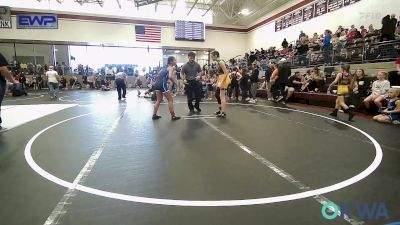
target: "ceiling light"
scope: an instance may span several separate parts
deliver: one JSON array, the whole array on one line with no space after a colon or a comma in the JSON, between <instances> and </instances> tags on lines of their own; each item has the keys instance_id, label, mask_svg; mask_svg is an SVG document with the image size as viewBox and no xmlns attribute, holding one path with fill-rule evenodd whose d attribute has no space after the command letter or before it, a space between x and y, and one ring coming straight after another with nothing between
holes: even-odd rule
<instances>
[{"instance_id":1,"label":"ceiling light","mask_svg":"<svg viewBox=\"0 0 400 225\"><path fill-rule=\"evenodd\" d=\"M250 14L250 11L249 10L245 8L246 9L242 9L239 13L246 16Z\"/></svg>"},{"instance_id":2,"label":"ceiling light","mask_svg":"<svg viewBox=\"0 0 400 225\"><path fill-rule=\"evenodd\" d=\"M174 53L178 54L179 52L180 54L180 50L175 50Z\"/></svg>"}]
</instances>

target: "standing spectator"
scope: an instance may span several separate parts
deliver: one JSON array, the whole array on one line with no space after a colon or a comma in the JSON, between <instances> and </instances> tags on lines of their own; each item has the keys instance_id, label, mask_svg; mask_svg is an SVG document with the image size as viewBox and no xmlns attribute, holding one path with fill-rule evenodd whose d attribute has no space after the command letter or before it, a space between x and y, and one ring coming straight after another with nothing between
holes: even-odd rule
<instances>
[{"instance_id":1,"label":"standing spectator","mask_svg":"<svg viewBox=\"0 0 400 225\"><path fill-rule=\"evenodd\" d=\"M373 102L378 108L378 110L381 110L382 106L382 102L385 98L390 87L390 82L387 80L388 74L386 71L380 71L377 76L378 80L373 83L372 88L372 94L366 98L364 99L364 103L367 109L371 108L370 107L370 103Z\"/></svg>"},{"instance_id":2,"label":"standing spectator","mask_svg":"<svg viewBox=\"0 0 400 225\"><path fill-rule=\"evenodd\" d=\"M271 101L273 100L271 90L271 85L270 81L273 71L275 68L275 63L272 61L271 61L268 66L265 70L264 79L265 77L265 84L267 91L267 96L269 101Z\"/></svg>"},{"instance_id":3,"label":"standing spectator","mask_svg":"<svg viewBox=\"0 0 400 225\"><path fill-rule=\"evenodd\" d=\"M307 35L302 31L300 31L299 40L303 39L301 38L304 37Z\"/></svg>"},{"instance_id":4,"label":"standing spectator","mask_svg":"<svg viewBox=\"0 0 400 225\"><path fill-rule=\"evenodd\" d=\"M49 71L46 72L46 76L48 80L48 84L50 92L49 91L51 99L57 99L57 93L58 95L60 77L57 72L58 71L54 71L54 67L52 65L50 66L49 67Z\"/></svg>"},{"instance_id":5,"label":"standing spectator","mask_svg":"<svg viewBox=\"0 0 400 225\"><path fill-rule=\"evenodd\" d=\"M380 41L386 41L390 40L391 36L391 18L389 14L382 19L382 22L381 37Z\"/></svg>"},{"instance_id":6,"label":"standing spectator","mask_svg":"<svg viewBox=\"0 0 400 225\"><path fill-rule=\"evenodd\" d=\"M240 86L242 97L242 102L245 102L250 100L250 98L248 98L249 94L249 77L247 69L241 68L239 70L242 75L242 77L240 81Z\"/></svg>"},{"instance_id":7,"label":"standing spectator","mask_svg":"<svg viewBox=\"0 0 400 225\"><path fill-rule=\"evenodd\" d=\"M298 62L300 66L304 66L308 65L307 55L309 51L309 47L307 43L306 44L305 39L301 39L300 44L297 48L297 50Z\"/></svg>"},{"instance_id":8,"label":"standing spectator","mask_svg":"<svg viewBox=\"0 0 400 225\"><path fill-rule=\"evenodd\" d=\"M1 113L1 106L6 90L6 80L14 84L17 84L17 81L14 80L7 66L8 66L8 63L4 56L0 53L0 113ZM0 115L0 130L4 129L1 127L2 121L1 114Z\"/></svg>"},{"instance_id":9,"label":"standing spectator","mask_svg":"<svg viewBox=\"0 0 400 225\"><path fill-rule=\"evenodd\" d=\"M94 78L93 74L89 74L88 78L87 76L87 81L89 85L89 88L92 89L94 88Z\"/></svg>"},{"instance_id":10,"label":"standing spectator","mask_svg":"<svg viewBox=\"0 0 400 225\"><path fill-rule=\"evenodd\" d=\"M177 89L178 95L184 95L184 81L181 76L181 73L182 67L178 67L176 72L177 82ZM203 70L206 71L206 66L205 67L204 65Z\"/></svg>"},{"instance_id":11,"label":"standing spectator","mask_svg":"<svg viewBox=\"0 0 400 225\"><path fill-rule=\"evenodd\" d=\"M38 74L34 73L36 74L33 74L31 82L32 87L33 85L33 90L36 90L34 91L38 90L38 84L37 80Z\"/></svg>"},{"instance_id":12,"label":"standing spectator","mask_svg":"<svg viewBox=\"0 0 400 225\"><path fill-rule=\"evenodd\" d=\"M241 75L238 71L238 68L234 66L233 71L231 74L231 83L228 95L230 100L231 100L232 96L232 92L233 94L234 92L236 101L238 101L239 93L239 80L240 80L242 76Z\"/></svg>"},{"instance_id":13,"label":"standing spectator","mask_svg":"<svg viewBox=\"0 0 400 225\"><path fill-rule=\"evenodd\" d=\"M331 65L332 61L331 56L332 46L331 41L332 37L331 32L330 30L325 30L324 35L325 35L323 40L323 44L322 48L324 56L324 65Z\"/></svg>"},{"instance_id":14,"label":"standing spectator","mask_svg":"<svg viewBox=\"0 0 400 225\"><path fill-rule=\"evenodd\" d=\"M254 62L251 64L252 74L250 78L251 84L251 94L252 100L249 101L249 102L254 104L257 101L256 96L258 86L259 72L258 66L257 66L255 62Z\"/></svg>"},{"instance_id":15,"label":"standing spectator","mask_svg":"<svg viewBox=\"0 0 400 225\"><path fill-rule=\"evenodd\" d=\"M285 49L287 49L289 45L286 39L285 37L282 43L282 47Z\"/></svg>"},{"instance_id":16,"label":"standing spectator","mask_svg":"<svg viewBox=\"0 0 400 225\"><path fill-rule=\"evenodd\" d=\"M37 76L37 80L38 90L41 90L43 87L43 79L41 75L39 73Z\"/></svg>"},{"instance_id":17,"label":"standing spectator","mask_svg":"<svg viewBox=\"0 0 400 225\"><path fill-rule=\"evenodd\" d=\"M398 22L396 18L395 14L392 14L390 20L390 26L389 24L390 28L389 30L390 32L389 31L390 36L390 40L394 40L395 39L395 35L397 26L397 22Z\"/></svg>"}]
</instances>

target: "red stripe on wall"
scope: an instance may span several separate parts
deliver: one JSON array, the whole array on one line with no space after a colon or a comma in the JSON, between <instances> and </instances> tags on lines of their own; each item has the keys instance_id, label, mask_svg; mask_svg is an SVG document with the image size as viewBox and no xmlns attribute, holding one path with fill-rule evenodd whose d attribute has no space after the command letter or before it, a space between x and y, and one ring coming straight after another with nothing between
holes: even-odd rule
<instances>
[{"instance_id":1,"label":"red stripe on wall","mask_svg":"<svg viewBox=\"0 0 400 225\"><path fill-rule=\"evenodd\" d=\"M284 10L279 13L256 24L247 29L248 32L258 28L283 16L298 9L302 8L302 7L315 1L316 0L305 0L295 5Z\"/></svg>"},{"instance_id":2,"label":"red stripe on wall","mask_svg":"<svg viewBox=\"0 0 400 225\"><path fill-rule=\"evenodd\" d=\"M58 17L64 19L83 20L104 22L119 23L141 24L146 25L160 26L171 27L175 27L175 23L171 22L165 22L144 20L126 19L120 18L116 18L93 16L78 15L66 14L58 14ZM316 0L305 0L301 2L278 13L254 25L249 28L235 28L206 25L206 30L225 31L242 33L246 33L253 30L258 28L283 16L287 14L303 7L308 4L309 4ZM34 12L22 11L18 11L12 10L11 15L24 14L29 14Z\"/></svg>"}]
</instances>

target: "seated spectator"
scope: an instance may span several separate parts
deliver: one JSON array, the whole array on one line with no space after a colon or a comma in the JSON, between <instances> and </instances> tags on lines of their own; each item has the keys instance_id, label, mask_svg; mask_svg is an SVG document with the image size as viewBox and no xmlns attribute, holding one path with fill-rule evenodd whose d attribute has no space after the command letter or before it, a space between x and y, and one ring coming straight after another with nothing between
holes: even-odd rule
<instances>
[{"instance_id":1,"label":"seated spectator","mask_svg":"<svg viewBox=\"0 0 400 225\"><path fill-rule=\"evenodd\" d=\"M312 39L313 42L319 42L320 40L320 38L318 34L316 33L314 33Z\"/></svg>"},{"instance_id":2,"label":"seated spectator","mask_svg":"<svg viewBox=\"0 0 400 225\"><path fill-rule=\"evenodd\" d=\"M356 38L357 34L357 30L356 28L352 28L347 35L347 39L348 41L352 41Z\"/></svg>"},{"instance_id":3,"label":"seated spectator","mask_svg":"<svg viewBox=\"0 0 400 225\"><path fill-rule=\"evenodd\" d=\"M400 39L400 26L397 26L395 36L396 39Z\"/></svg>"},{"instance_id":4,"label":"seated spectator","mask_svg":"<svg viewBox=\"0 0 400 225\"><path fill-rule=\"evenodd\" d=\"M295 72L295 74L290 76L288 79L288 82L286 88L287 93L286 96L286 100L283 102L284 104L291 98L295 91L301 91L301 89L302 85L306 84L306 82L304 78L301 74L300 72Z\"/></svg>"},{"instance_id":5,"label":"seated spectator","mask_svg":"<svg viewBox=\"0 0 400 225\"><path fill-rule=\"evenodd\" d=\"M387 80L388 74L386 71L382 71L380 72L379 72L377 77L378 79L377 81L373 82L372 89L372 94L366 98L365 97L364 103L367 109L371 108L370 103L372 102L377 106L379 110L382 108L382 102L385 98L390 87L390 82Z\"/></svg>"},{"instance_id":6,"label":"seated spectator","mask_svg":"<svg viewBox=\"0 0 400 225\"><path fill-rule=\"evenodd\" d=\"M371 23L369 26L368 33L375 33L376 31Z\"/></svg>"},{"instance_id":7,"label":"seated spectator","mask_svg":"<svg viewBox=\"0 0 400 225\"><path fill-rule=\"evenodd\" d=\"M335 35L340 35L344 30L344 29L340 24L336 32L335 31Z\"/></svg>"},{"instance_id":8,"label":"seated spectator","mask_svg":"<svg viewBox=\"0 0 400 225\"><path fill-rule=\"evenodd\" d=\"M381 112L381 114L374 117L373 118L376 122L391 123L397 121L397 123L400 119L400 99L399 97L400 93L400 89L390 88L388 92L388 104L386 109Z\"/></svg>"},{"instance_id":9,"label":"seated spectator","mask_svg":"<svg viewBox=\"0 0 400 225\"><path fill-rule=\"evenodd\" d=\"M339 41L344 42L345 42L347 41L347 37L345 32L344 31L340 34Z\"/></svg>"},{"instance_id":10,"label":"seated spectator","mask_svg":"<svg viewBox=\"0 0 400 225\"><path fill-rule=\"evenodd\" d=\"M349 107L354 108L360 108L361 104L361 97L366 97L368 94L368 89L370 84L366 82L364 69L358 69L354 77L352 88L349 99Z\"/></svg>"},{"instance_id":11,"label":"seated spectator","mask_svg":"<svg viewBox=\"0 0 400 225\"><path fill-rule=\"evenodd\" d=\"M364 29L366 28L362 25L360 28L360 32L363 37L368 33L367 29Z\"/></svg>"},{"instance_id":12,"label":"seated spectator","mask_svg":"<svg viewBox=\"0 0 400 225\"><path fill-rule=\"evenodd\" d=\"M311 91L319 92L320 88L324 85L325 81L325 78L321 73L320 69L317 67L316 67L312 70L311 71L311 80L309 80L308 89Z\"/></svg>"}]
</instances>

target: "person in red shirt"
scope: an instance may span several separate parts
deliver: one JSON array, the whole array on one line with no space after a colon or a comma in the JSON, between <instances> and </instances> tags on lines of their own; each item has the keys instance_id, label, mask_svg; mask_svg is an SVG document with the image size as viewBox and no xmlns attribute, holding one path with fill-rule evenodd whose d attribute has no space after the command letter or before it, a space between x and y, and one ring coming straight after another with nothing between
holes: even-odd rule
<instances>
[{"instance_id":1,"label":"person in red shirt","mask_svg":"<svg viewBox=\"0 0 400 225\"><path fill-rule=\"evenodd\" d=\"M364 28L366 27L362 26L360 28L360 32L363 37L368 33L368 30Z\"/></svg>"},{"instance_id":2,"label":"person in red shirt","mask_svg":"<svg viewBox=\"0 0 400 225\"><path fill-rule=\"evenodd\" d=\"M355 38L357 34L357 30L354 28L352 28L347 35L347 40L349 41L353 41Z\"/></svg>"}]
</instances>

